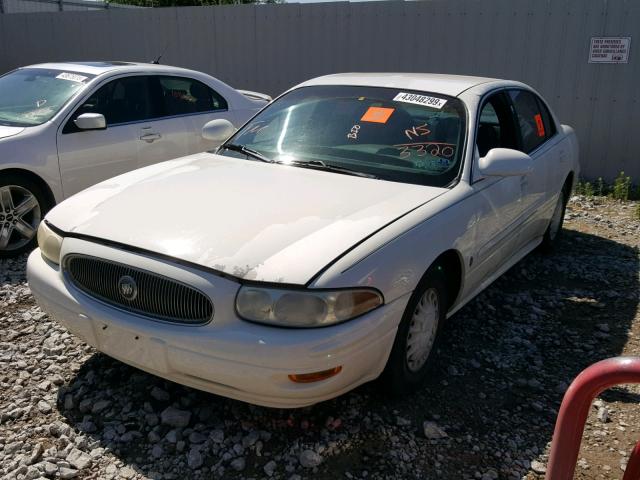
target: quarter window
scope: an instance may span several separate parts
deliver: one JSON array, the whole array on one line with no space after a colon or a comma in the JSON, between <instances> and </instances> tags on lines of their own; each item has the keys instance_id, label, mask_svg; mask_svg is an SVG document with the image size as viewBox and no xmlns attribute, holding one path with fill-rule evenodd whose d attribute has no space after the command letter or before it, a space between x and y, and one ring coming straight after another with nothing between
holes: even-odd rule
<instances>
[{"instance_id":1,"label":"quarter window","mask_svg":"<svg viewBox=\"0 0 640 480\"><path fill-rule=\"evenodd\" d=\"M513 104L520 131L522 144L521 150L525 153L529 153L533 151L555 132L549 131L552 127L548 111L543 111L542 106L533 93L523 90L511 90L509 94ZM545 115L548 119L545 123Z\"/></svg>"},{"instance_id":2,"label":"quarter window","mask_svg":"<svg viewBox=\"0 0 640 480\"><path fill-rule=\"evenodd\" d=\"M197 80L182 77L162 76L159 80L165 116L171 116L223 110L227 109L227 103L223 97L209 87Z\"/></svg>"}]
</instances>

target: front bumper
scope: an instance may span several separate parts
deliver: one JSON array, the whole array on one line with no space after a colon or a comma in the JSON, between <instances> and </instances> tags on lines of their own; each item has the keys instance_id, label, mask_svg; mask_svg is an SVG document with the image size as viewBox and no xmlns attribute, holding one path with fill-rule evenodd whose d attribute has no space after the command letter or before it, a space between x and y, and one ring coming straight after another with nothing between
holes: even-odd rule
<instances>
[{"instance_id":1,"label":"front bumper","mask_svg":"<svg viewBox=\"0 0 640 480\"><path fill-rule=\"evenodd\" d=\"M198 326L182 325L155 321L108 306L82 293L67 281L59 267L45 260L37 249L30 255L27 268L29 285L37 301L54 319L90 345L112 357L153 374L187 386L255 404L272 407L302 407L335 397L379 376L385 365L392 346L397 328L408 299L408 295L381 307L357 319L339 325L316 329L287 329L250 323L237 318L234 309L234 299L240 284L216 275L157 259L67 237L63 243L62 254L81 253L137 266L196 286L213 300L215 311L213 319L209 324ZM342 365L342 370L338 375L319 382L305 384L293 383L287 375L317 372Z\"/></svg>"}]
</instances>

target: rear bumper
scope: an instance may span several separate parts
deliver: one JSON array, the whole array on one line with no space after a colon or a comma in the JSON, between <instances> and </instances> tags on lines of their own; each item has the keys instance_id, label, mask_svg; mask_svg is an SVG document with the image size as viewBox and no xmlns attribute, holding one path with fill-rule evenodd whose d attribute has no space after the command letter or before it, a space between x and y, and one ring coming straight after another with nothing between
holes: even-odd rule
<instances>
[{"instance_id":1,"label":"rear bumper","mask_svg":"<svg viewBox=\"0 0 640 480\"><path fill-rule=\"evenodd\" d=\"M249 323L236 317L233 306L239 284L214 275L142 256L74 239L65 239L62 253L79 252L123 262L194 283L212 298L215 308L214 319L208 325L190 326L158 322L108 306L82 293L66 281L59 267L44 260L38 249L29 258L27 270L30 287L37 301L54 319L90 345L112 357L158 376L202 390L251 403L272 407L302 407L335 397L379 376L387 361L408 295L355 320L339 325L318 329L284 329ZM316 383L298 384L288 379L289 374L309 373L333 368L341 365L342 371L334 377Z\"/></svg>"}]
</instances>

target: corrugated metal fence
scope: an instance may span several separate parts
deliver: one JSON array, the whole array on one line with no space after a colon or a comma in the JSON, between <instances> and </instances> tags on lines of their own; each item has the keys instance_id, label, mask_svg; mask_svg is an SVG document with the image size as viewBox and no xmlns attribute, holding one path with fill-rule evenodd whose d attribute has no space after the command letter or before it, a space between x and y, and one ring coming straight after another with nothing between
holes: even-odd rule
<instances>
[{"instance_id":1,"label":"corrugated metal fence","mask_svg":"<svg viewBox=\"0 0 640 480\"><path fill-rule=\"evenodd\" d=\"M234 86L276 94L309 77L341 71L407 71L467 74L517 79L533 85L548 99L563 122L574 126L581 140L583 175L611 179L622 169L640 182L640 44L640 16L640 0L429 0L420 2L335 3L228 6L0 15L0 71L40 61L114 59L148 61L163 53L162 62L209 72ZM588 64L591 36L631 36L632 40L628 64Z\"/></svg>"}]
</instances>

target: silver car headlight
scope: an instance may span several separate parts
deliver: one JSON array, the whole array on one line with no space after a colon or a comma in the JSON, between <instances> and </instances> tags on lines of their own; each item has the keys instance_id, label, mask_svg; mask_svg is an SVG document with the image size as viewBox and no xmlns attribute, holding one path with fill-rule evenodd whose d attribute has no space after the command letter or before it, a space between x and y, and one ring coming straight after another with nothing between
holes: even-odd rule
<instances>
[{"instance_id":1,"label":"silver car headlight","mask_svg":"<svg viewBox=\"0 0 640 480\"><path fill-rule=\"evenodd\" d=\"M241 318L252 321L280 326L306 328L327 326L343 322L352 319L370 311L383 304L383 297L377 290L361 288L334 290L296 290L264 288L253 286L242 286L236 298L236 311Z\"/></svg>"},{"instance_id":2,"label":"silver car headlight","mask_svg":"<svg viewBox=\"0 0 640 480\"><path fill-rule=\"evenodd\" d=\"M44 220L40 222L37 234L38 245L43 256L50 261L56 264L60 264L60 255L63 238L57 234L48 226Z\"/></svg>"}]
</instances>

